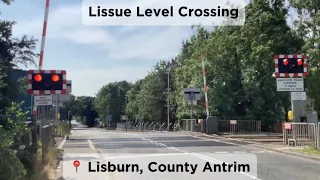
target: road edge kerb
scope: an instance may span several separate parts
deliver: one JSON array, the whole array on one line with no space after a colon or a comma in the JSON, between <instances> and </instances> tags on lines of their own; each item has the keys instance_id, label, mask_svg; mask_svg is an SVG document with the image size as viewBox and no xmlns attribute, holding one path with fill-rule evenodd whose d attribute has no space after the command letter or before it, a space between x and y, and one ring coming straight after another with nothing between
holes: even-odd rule
<instances>
[{"instance_id":1,"label":"road edge kerb","mask_svg":"<svg viewBox=\"0 0 320 180\"><path fill-rule=\"evenodd\" d=\"M63 173L62 170L63 172L62 166L63 162L62 164L63 160L63 154L58 153L56 159L57 157L57 161L55 169L54 174L55 179L57 179L61 177ZM57 148L58 152L60 150L63 150L63 146L65 142L67 139L67 135L65 135L63 139L60 143L58 147Z\"/></svg>"},{"instance_id":2,"label":"road edge kerb","mask_svg":"<svg viewBox=\"0 0 320 180\"><path fill-rule=\"evenodd\" d=\"M66 140L69 139L69 135L65 135L63 140L61 142L57 148L58 149L63 149L63 146Z\"/></svg>"},{"instance_id":3,"label":"road edge kerb","mask_svg":"<svg viewBox=\"0 0 320 180\"><path fill-rule=\"evenodd\" d=\"M215 135L210 135L202 133L200 134L209 137L218 137L219 139L234 140L236 141L250 143L250 144L244 146L251 146L256 148L265 149L271 151L280 153L285 155L289 155L297 157L304 158L320 162L320 157L318 157L310 155L294 152L278 149L266 146L262 145L264 144L249 141L243 140L242 139L230 138L220 136L213 134ZM191 134L187 132L185 133L194 136L199 136L196 134ZM243 144L239 144L237 145L241 145ZM233 143L236 144L238 143Z\"/></svg>"},{"instance_id":4,"label":"road edge kerb","mask_svg":"<svg viewBox=\"0 0 320 180\"><path fill-rule=\"evenodd\" d=\"M272 151L277 152L282 154L294 156L302 158L302 157L308 159L314 160L315 161L319 161L320 163L320 157L318 157L310 155L300 153L296 152L287 151L285 150L277 149L270 147L265 146L257 144L252 144L252 146L257 147L262 149L266 149Z\"/></svg>"}]
</instances>

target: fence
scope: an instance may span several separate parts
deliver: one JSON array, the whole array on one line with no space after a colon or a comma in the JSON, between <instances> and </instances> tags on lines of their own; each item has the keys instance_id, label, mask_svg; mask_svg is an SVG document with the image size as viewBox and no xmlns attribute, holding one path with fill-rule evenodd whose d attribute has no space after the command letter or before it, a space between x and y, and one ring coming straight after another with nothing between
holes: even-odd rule
<instances>
[{"instance_id":1,"label":"fence","mask_svg":"<svg viewBox=\"0 0 320 180\"><path fill-rule=\"evenodd\" d=\"M51 107L51 109L50 109L44 109L41 113L40 111L34 120L34 121L29 122L31 121L26 122L26 123L28 127L29 131L26 132L21 139L20 144L20 146L23 146L24 148L33 147L31 146L36 147L38 141L40 141L41 142L42 162L45 163L45 157L48 152L50 148L54 146L54 138L57 136L63 136L70 133L70 130L69 123L65 121L56 121L54 116L55 114ZM35 152L32 153L36 153L36 150Z\"/></svg>"},{"instance_id":2,"label":"fence","mask_svg":"<svg viewBox=\"0 0 320 180\"><path fill-rule=\"evenodd\" d=\"M219 133L228 134L239 134L256 133L260 133L261 131L261 121L253 120L225 120L213 119L212 122L215 121L217 122L217 130ZM188 119L183 119L179 125L180 125L180 129L183 131L200 132L205 132L205 125L204 127L205 122L204 120ZM208 126L212 123L208 121L209 125ZM211 131L210 129L209 132Z\"/></svg>"},{"instance_id":3,"label":"fence","mask_svg":"<svg viewBox=\"0 0 320 180\"><path fill-rule=\"evenodd\" d=\"M261 132L261 121L247 120L208 120L208 122L218 122L218 132L223 133L233 134L242 133L257 133ZM147 122L129 121L125 123L116 123L116 130L127 131L169 131L167 123ZM182 119L179 123L173 124L171 123L169 124L170 130L177 131L203 132L205 131L204 122L202 119L198 124L196 119ZM213 130L210 130L210 123L208 126L209 132L213 132ZM110 130L114 130L115 128L106 128Z\"/></svg>"},{"instance_id":4,"label":"fence","mask_svg":"<svg viewBox=\"0 0 320 180\"><path fill-rule=\"evenodd\" d=\"M107 124L105 128L109 130L113 130L128 131L161 131L168 130L169 127L173 125L170 122L169 126L165 123L149 122L128 121L127 121L126 123ZM111 125L111 129L110 127Z\"/></svg>"},{"instance_id":5,"label":"fence","mask_svg":"<svg viewBox=\"0 0 320 180\"><path fill-rule=\"evenodd\" d=\"M320 123L306 123L286 122L284 123L283 124L283 144L286 146L291 146L289 145L296 146L306 146L313 147L319 149L320 149Z\"/></svg>"}]
</instances>

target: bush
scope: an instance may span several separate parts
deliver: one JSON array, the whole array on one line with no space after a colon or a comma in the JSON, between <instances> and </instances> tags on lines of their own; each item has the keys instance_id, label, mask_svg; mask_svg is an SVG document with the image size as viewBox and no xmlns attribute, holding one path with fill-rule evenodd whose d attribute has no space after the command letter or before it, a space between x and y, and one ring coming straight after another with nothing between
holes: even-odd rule
<instances>
[{"instance_id":1,"label":"bush","mask_svg":"<svg viewBox=\"0 0 320 180\"><path fill-rule=\"evenodd\" d=\"M23 112L20 108L23 102L21 103L13 103L12 106L6 109L6 120L4 125L0 125L0 179L5 179L16 180L20 179L25 176L27 172L25 166L22 162L24 162L24 159L19 159L22 157L30 157L24 153L29 153L27 149L20 141L24 133L29 131L26 124L27 116L27 112ZM25 155L21 156L21 154L25 154Z\"/></svg>"},{"instance_id":2,"label":"bush","mask_svg":"<svg viewBox=\"0 0 320 180\"><path fill-rule=\"evenodd\" d=\"M5 125L0 125L0 180L48 180L53 178L52 175L54 174L53 170L55 169L56 161L57 150L54 145L54 142L50 142L48 147L48 151L45 157L46 164L42 164L42 153L40 140L36 146L30 146L30 141L23 141L23 136L28 135L31 131L27 126L26 122L27 118L27 112L23 112L20 107L21 107L22 103L13 103L12 106L6 109L6 120L3 124ZM68 133L65 127L63 133L66 134Z\"/></svg>"}]
</instances>

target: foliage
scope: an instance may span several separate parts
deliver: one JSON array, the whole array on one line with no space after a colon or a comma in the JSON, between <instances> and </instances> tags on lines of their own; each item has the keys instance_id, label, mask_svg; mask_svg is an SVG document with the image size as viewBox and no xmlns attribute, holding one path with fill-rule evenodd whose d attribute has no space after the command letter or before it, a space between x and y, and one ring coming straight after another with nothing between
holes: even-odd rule
<instances>
[{"instance_id":1,"label":"foliage","mask_svg":"<svg viewBox=\"0 0 320 180\"><path fill-rule=\"evenodd\" d=\"M24 158L29 157L28 153L20 140L24 134L28 131L26 124L24 123L27 119L26 112L23 112L20 107L22 103L20 104L13 103L12 106L6 109L7 125L6 127L0 126L0 153L1 151L0 157L1 161L0 162L0 179L14 179L12 180L18 179L24 176L26 172L25 168L20 158ZM23 156L19 155L23 154Z\"/></svg>"},{"instance_id":2,"label":"foliage","mask_svg":"<svg viewBox=\"0 0 320 180\"><path fill-rule=\"evenodd\" d=\"M15 180L23 178L27 173L30 168L30 159L32 156L30 149L21 141L22 136L29 131L24 122L27 120L27 112L21 110L22 103L13 103L19 94L22 93L23 87L23 80L20 81L22 84L12 81L12 74L13 70L18 64L22 64L26 66L30 63L34 65L33 58L37 56L32 52L35 48L36 40L31 37L24 36L20 38L16 38L12 36L12 28L15 22L0 20L0 95L0 168L0 179L6 179ZM12 0L0 0L7 5L11 4Z\"/></svg>"},{"instance_id":3,"label":"foliage","mask_svg":"<svg viewBox=\"0 0 320 180\"><path fill-rule=\"evenodd\" d=\"M211 115L217 116L222 119L239 119L262 120L264 130L278 120L288 120L286 115L290 108L289 93L277 92L274 74L274 54L299 54L303 53L309 56L308 63L311 67L306 82L308 96L312 99L310 109L320 111L320 90L316 87L320 82L320 50L319 46L320 4L317 0L306 1L302 0L289 0L289 5L283 0L252 0L246 7L246 20L244 26L230 26L214 27L212 31L200 26L193 26L193 35L187 40L182 43L182 47L178 55L169 62L159 61L146 77L126 87L124 93L120 93L119 89L125 89L117 82L111 83L101 88L94 101L94 106L101 119L110 114L118 118L122 114L125 105L125 115L131 120L166 122L167 116L167 99L169 99L170 107L170 117L171 121L184 118L197 117L203 117L205 110L204 96L190 113L191 107L183 100L183 89L189 87L203 87L203 81L201 59L201 55L205 55L206 76L208 88L209 110ZM298 17L293 25L289 25L287 21L289 8L296 10ZM168 73L170 68L169 84L170 92L168 95ZM123 103L126 96L128 103Z\"/></svg>"},{"instance_id":4,"label":"foliage","mask_svg":"<svg viewBox=\"0 0 320 180\"><path fill-rule=\"evenodd\" d=\"M62 120L63 120L67 119L68 115L68 112L70 112L69 118L76 117L80 117L82 121L86 119L85 123L88 127L92 127L95 126L95 120L97 117L98 116L96 111L95 111L93 103L95 98L87 96L82 96L78 97L72 96L70 101L64 104L63 108L61 108L62 115L61 116Z\"/></svg>"},{"instance_id":5,"label":"foliage","mask_svg":"<svg viewBox=\"0 0 320 180\"><path fill-rule=\"evenodd\" d=\"M98 92L94 101L94 108L99 115L100 119L105 119L107 115L111 115L113 121L119 121L120 119L120 115L124 114L125 110L125 106L127 99L126 100L126 95L131 86L128 82L124 81L120 81L122 82L117 82L111 83L101 88L99 92Z\"/></svg>"}]
</instances>

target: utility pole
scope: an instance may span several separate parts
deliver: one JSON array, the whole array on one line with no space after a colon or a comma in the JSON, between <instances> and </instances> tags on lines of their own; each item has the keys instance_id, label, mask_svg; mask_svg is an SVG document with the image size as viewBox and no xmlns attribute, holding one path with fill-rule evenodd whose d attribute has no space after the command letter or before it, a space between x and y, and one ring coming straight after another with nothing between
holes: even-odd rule
<instances>
[{"instance_id":1,"label":"utility pole","mask_svg":"<svg viewBox=\"0 0 320 180\"><path fill-rule=\"evenodd\" d=\"M169 132L170 118L170 104L169 100L170 90L170 73L171 67L169 67L167 75L168 81L167 79L167 84L168 90L167 88L168 93L167 100L167 128Z\"/></svg>"}]
</instances>

